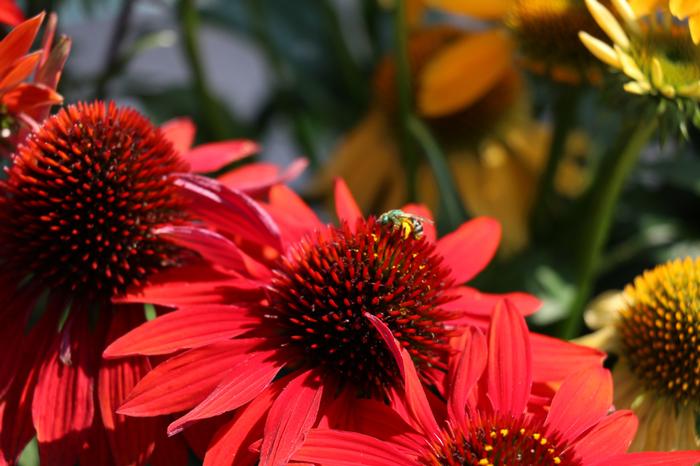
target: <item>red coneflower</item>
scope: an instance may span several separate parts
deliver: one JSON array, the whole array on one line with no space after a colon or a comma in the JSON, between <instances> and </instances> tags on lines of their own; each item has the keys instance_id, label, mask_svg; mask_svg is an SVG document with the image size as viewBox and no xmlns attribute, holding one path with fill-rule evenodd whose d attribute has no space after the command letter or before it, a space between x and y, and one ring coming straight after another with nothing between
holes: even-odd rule
<instances>
[{"instance_id":1,"label":"red coneflower","mask_svg":"<svg viewBox=\"0 0 700 466\"><path fill-rule=\"evenodd\" d=\"M500 237L500 225L488 218L474 219L438 241L426 210L415 205L364 219L343 182L336 186L336 205L340 226L324 225L302 201L282 185L271 189L269 204L263 207L241 193L202 178L188 175L178 178L184 194L193 201L195 213L217 232L190 227L169 227L160 230L161 235L199 252L219 275L216 280L184 285L179 281L161 282L128 299L179 307L177 311L150 322L114 342L104 353L109 358L130 355L162 355L185 349L158 366L136 386L119 412L134 416L151 416L191 410L168 427L171 436L200 419L210 418L246 406L218 434L205 458L205 464L253 464L257 459L250 456L246 446L264 433L260 465L285 464L305 433L321 418L329 415L344 426L357 422L356 400L366 398L395 400L399 373L388 348L370 321L375 318L382 320L416 363L421 379L442 391L450 340L468 323L485 326L496 297L462 285L484 268L495 253ZM601 362L601 354L542 337L538 348L549 355L537 374L557 378L581 363ZM540 303L528 294L510 293L528 314L534 312ZM573 357L560 363L558 351Z\"/></svg>"},{"instance_id":2,"label":"red coneflower","mask_svg":"<svg viewBox=\"0 0 700 466\"><path fill-rule=\"evenodd\" d=\"M163 420L131 420L114 412L138 380L150 369L147 358L137 357L101 363L99 356L109 342L145 321L143 306L111 304L128 288L145 283L156 273L191 262L195 255L158 237L155 230L171 223L182 224L192 217L186 210L187 200L178 195L170 174L189 170L189 166L205 171L215 170L254 151L257 145L246 140L217 143L189 150L193 127L181 120L160 130L134 110L97 102L68 106L50 118L19 147L0 186L0 338L3 343L0 353L0 464L14 464L23 447L36 433L42 464L52 465L144 465L155 448L152 464L185 464L187 452L175 443L165 441Z\"/></svg>"},{"instance_id":3,"label":"red coneflower","mask_svg":"<svg viewBox=\"0 0 700 466\"><path fill-rule=\"evenodd\" d=\"M471 328L455 341L458 351L451 356L446 402L431 403L419 380L411 357L392 336L387 326L380 319L372 319L379 333L385 335L403 375L405 410L392 412L387 409L370 410L368 424L374 426L367 434L329 429L312 429L301 448L293 455L293 460L323 466L344 466L356 464L382 466L543 465L581 466L608 465L643 465L690 466L700 460L700 451L626 454L637 427L637 420L631 411L610 412L612 401L612 380L608 370L593 365L567 377L543 411L540 397L532 393L532 354L526 323L515 307L507 301L497 304L488 332L488 341L479 329Z\"/></svg>"},{"instance_id":4,"label":"red coneflower","mask_svg":"<svg viewBox=\"0 0 700 466\"><path fill-rule=\"evenodd\" d=\"M17 25L0 43L0 153L7 155L13 152L17 144L48 115L51 106L62 102L62 97L55 90L70 50L71 40L63 35L54 45L54 40L57 18L55 14L50 15L45 30L40 51L29 53L44 17L42 13ZM4 13L14 17L11 9L6 10L7 6L0 5L0 20ZM33 75L33 82L25 82Z\"/></svg>"}]
</instances>

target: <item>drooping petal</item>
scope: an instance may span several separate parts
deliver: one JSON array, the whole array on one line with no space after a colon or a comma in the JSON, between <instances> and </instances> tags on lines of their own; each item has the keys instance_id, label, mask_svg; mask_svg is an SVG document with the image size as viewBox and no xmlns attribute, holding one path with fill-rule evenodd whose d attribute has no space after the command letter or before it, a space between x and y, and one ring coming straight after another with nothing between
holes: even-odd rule
<instances>
[{"instance_id":1,"label":"drooping petal","mask_svg":"<svg viewBox=\"0 0 700 466\"><path fill-rule=\"evenodd\" d=\"M2 95L2 102L11 112L19 112L23 110L28 110L31 115L34 110L62 103L64 98L54 90L43 85L26 83L22 83Z\"/></svg>"},{"instance_id":2,"label":"drooping petal","mask_svg":"<svg viewBox=\"0 0 700 466\"><path fill-rule=\"evenodd\" d=\"M157 366L142 379L131 392L125 403L119 408L118 413L133 416L152 416L173 413L191 408L205 399L227 374L227 370L235 363L247 357L246 353L260 344L260 340L246 339L238 339L218 342L201 348L193 349L172 358Z\"/></svg>"},{"instance_id":3,"label":"drooping petal","mask_svg":"<svg viewBox=\"0 0 700 466\"><path fill-rule=\"evenodd\" d=\"M225 271L246 274L246 263L242 252L234 242L213 231L207 229L190 226L166 226L156 230L155 233L160 237L186 248L196 251L204 259L208 261L216 267L221 268Z\"/></svg>"},{"instance_id":4,"label":"drooping petal","mask_svg":"<svg viewBox=\"0 0 700 466\"><path fill-rule=\"evenodd\" d=\"M189 163L193 173L209 173L219 170L232 163L247 157L259 151L259 147L255 142L248 140L233 140L229 141L217 142L201 145L181 154L181 157Z\"/></svg>"},{"instance_id":5,"label":"drooping petal","mask_svg":"<svg viewBox=\"0 0 700 466\"><path fill-rule=\"evenodd\" d=\"M457 421L458 425L465 420L465 414L470 393L483 373L487 362L487 344L485 336L477 328L468 328L459 339L457 348L458 352L450 358L448 374L447 391L447 396L449 419Z\"/></svg>"},{"instance_id":6,"label":"drooping petal","mask_svg":"<svg viewBox=\"0 0 700 466\"><path fill-rule=\"evenodd\" d=\"M317 373L313 370L309 370L290 381L271 406L265 425L263 441L260 456L260 466L285 466L292 456L303 443L317 416L323 392L323 385L320 381Z\"/></svg>"},{"instance_id":7,"label":"drooping petal","mask_svg":"<svg viewBox=\"0 0 700 466\"><path fill-rule=\"evenodd\" d=\"M304 461L325 466L354 466L358 465L373 466L405 466L415 464L391 444L361 433L332 430L325 430L315 429L310 431L304 443L292 457L296 461Z\"/></svg>"},{"instance_id":8,"label":"drooping petal","mask_svg":"<svg viewBox=\"0 0 700 466\"><path fill-rule=\"evenodd\" d=\"M94 376L90 367L92 355L91 339L87 325L87 319L74 319L67 322L62 335L56 337L55 342L40 369L32 403L32 416L37 435L42 463L60 466L72 466L77 459L83 443L92 425L95 407L93 402L95 385ZM67 342L63 348L62 340ZM73 309L76 315L81 313ZM68 353L71 360L66 360Z\"/></svg>"},{"instance_id":9,"label":"drooping petal","mask_svg":"<svg viewBox=\"0 0 700 466\"><path fill-rule=\"evenodd\" d=\"M437 253L442 256L445 265L452 269L452 275L459 285L470 280L486 267L496 253L501 235L501 226L496 220L485 217L480 217L467 222L451 233L439 239L437 243Z\"/></svg>"},{"instance_id":10,"label":"drooping petal","mask_svg":"<svg viewBox=\"0 0 700 466\"><path fill-rule=\"evenodd\" d=\"M366 312L365 316L377 330L379 334L384 340L391 353L394 357L404 380L405 397L406 403L412 414L425 435L430 438L439 433L439 428L425 392L409 353L404 349L402 349L397 341L391 333L390 329L378 318Z\"/></svg>"},{"instance_id":11,"label":"drooping petal","mask_svg":"<svg viewBox=\"0 0 700 466\"><path fill-rule=\"evenodd\" d=\"M189 118L185 117L171 119L160 126L160 131L167 140L170 141L176 151L180 154L188 153L194 142L196 131L196 127L193 121Z\"/></svg>"},{"instance_id":12,"label":"drooping petal","mask_svg":"<svg viewBox=\"0 0 700 466\"><path fill-rule=\"evenodd\" d=\"M12 69L4 76L0 80L0 89L5 89L13 87L26 79L34 72L41 57L41 51L37 51L26 55L22 57L14 63Z\"/></svg>"},{"instance_id":13,"label":"drooping petal","mask_svg":"<svg viewBox=\"0 0 700 466\"><path fill-rule=\"evenodd\" d=\"M602 457L612 456L626 452L633 440L638 424L637 418L632 411L624 410L620 410L606 417L600 422L589 432L575 444L574 451L577 458L584 464L593 464L597 460L602 460Z\"/></svg>"},{"instance_id":14,"label":"drooping petal","mask_svg":"<svg viewBox=\"0 0 700 466\"><path fill-rule=\"evenodd\" d=\"M518 416L524 412L530 393L532 381L532 360L528 330L524 319L517 309L508 301L503 301L496 305L489 331L488 381L488 396L496 412Z\"/></svg>"},{"instance_id":15,"label":"drooping petal","mask_svg":"<svg viewBox=\"0 0 700 466\"><path fill-rule=\"evenodd\" d=\"M559 434L564 442L572 442L580 435L601 420L611 408L613 391L612 379L609 370L594 366L573 374L565 379L561 386L554 396L551 407L545 422L548 429Z\"/></svg>"},{"instance_id":16,"label":"drooping petal","mask_svg":"<svg viewBox=\"0 0 700 466\"><path fill-rule=\"evenodd\" d=\"M336 213L340 222L347 222L348 225L351 231L354 232L357 220L362 218L362 213L347 185L340 177L335 183L334 194Z\"/></svg>"},{"instance_id":17,"label":"drooping petal","mask_svg":"<svg viewBox=\"0 0 700 466\"><path fill-rule=\"evenodd\" d=\"M442 308L451 311L461 311L469 314L490 317L496 303L501 300L506 299L513 303L520 312L525 316L530 315L537 311L541 306L541 301L534 296L527 293L519 292L514 292L499 294L485 293L470 287L464 286L460 286L453 289L457 292L458 298L442 305Z\"/></svg>"},{"instance_id":18,"label":"drooping petal","mask_svg":"<svg viewBox=\"0 0 700 466\"><path fill-rule=\"evenodd\" d=\"M269 246L279 251L281 250L281 238L279 229L267 212L248 196L242 192L230 189L211 179L196 175L188 174L181 174L175 180L176 185L180 186L182 195L191 201L190 209L196 217L212 225L218 230L229 235L239 235L244 239L258 245Z\"/></svg>"},{"instance_id":19,"label":"drooping petal","mask_svg":"<svg viewBox=\"0 0 700 466\"><path fill-rule=\"evenodd\" d=\"M533 355L532 368L534 379L540 381L561 381L569 375L592 365L601 365L606 356L604 352L536 333L530 333L530 341Z\"/></svg>"},{"instance_id":20,"label":"drooping petal","mask_svg":"<svg viewBox=\"0 0 700 466\"><path fill-rule=\"evenodd\" d=\"M259 395L272 381L284 364L271 358L275 350L255 352L249 357L230 367L227 375L207 397L192 410L168 426L168 435L175 435L197 420L213 417L233 410L247 403Z\"/></svg>"},{"instance_id":21,"label":"drooping petal","mask_svg":"<svg viewBox=\"0 0 700 466\"><path fill-rule=\"evenodd\" d=\"M105 358L114 358L132 355L152 355L167 354L180 349L190 349L210 344L222 340L230 339L247 331L252 327L260 323L260 319L249 310L235 306L214 304L193 306L181 308L175 312L167 313L134 329L117 339L106 348L103 354Z\"/></svg>"},{"instance_id":22,"label":"drooping petal","mask_svg":"<svg viewBox=\"0 0 700 466\"><path fill-rule=\"evenodd\" d=\"M279 394L289 381L289 375L274 382L247 405L238 410L234 419L221 427L213 437L204 459L204 466L232 466L245 463L240 458L248 455L247 447L253 442L261 438L268 411Z\"/></svg>"}]
</instances>

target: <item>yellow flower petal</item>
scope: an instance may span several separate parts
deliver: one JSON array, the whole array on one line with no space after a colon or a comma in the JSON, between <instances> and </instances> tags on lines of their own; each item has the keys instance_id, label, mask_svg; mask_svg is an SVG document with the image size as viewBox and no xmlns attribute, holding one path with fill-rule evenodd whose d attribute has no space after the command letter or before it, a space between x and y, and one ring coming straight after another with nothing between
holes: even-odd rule
<instances>
[{"instance_id":1,"label":"yellow flower petal","mask_svg":"<svg viewBox=\"0 0 700 466\"><path fill-rule=\"evenodd\" d=\"M625 74L629 77L635 81L642 82L647 82L646 78L633 58L629 56L626 52L619 47L620 46L615 45L614 47L620 61L622 65L622 69Z\"/></svg>"},{"instance_id":2,"label":"yellow flower petal","mask_svg":"<svg viewBox=\"0 0 700 466\"><path fill-rule=\"evenodd\" d=\"M600 3L596 0L586 0L586 3L591 13L598 24L609 37L614 42L625 50L629 48L630 43L629 39L623 29L615 18L613 14Z\"/></svg>"},{"instance_id":3,"label":"yellow flower petal","mask_svg":"<svg viewBox=\"0 0 700 466\"><path fill-rule=\"evenodd\" d=\"M504 18L513 0L425 0L425 3L429 6L452 13L466 15L481 19L495 20Z\"/></svg>"},{"instance_id":4,"label":"yellow flower petal","mask_svg":"<svg viewBox=\"0 0 700 466\"><path fill-rule=\"evenodd\" d=\"M695 15L700 14L700 2L697 0L670 0L670 9L673 15L678 17L683 18Z\"/></svg>"},{"instance_id":5,"label":"yellow flower petal","mask_svg":"<svg viewBox=\"0 0 700 466\"><path fill-rule=\"evenodd\" d=\"M692 39L695 44L700 44L700 15L695 15L690 18L689 22L689 26L691 33Z\"/></svg>"},{"instance_id":6,"label":"yellow flower petal","mask_svg":"<svg viewBox=\"0 0 700 466\"><path fill-rule=\"evenodd\" d=\"M418 108L423 115L432 117L443 116L457 111L473 103L499 82L511 65L512 43L506 34L498 29L468 36L450 45L436 55L425 67L418 79Z\"/></svg>"},{"instance_id":7,"label":"yellow flower petal","mask_svg":"<svg viewBox=\"0 0 700 466\"><path fill-rule=\"evenodd\" d=\"M617 54L609 45L585 32L581 31L579 34L579 38L589 51L596 57L613 68L622 69L622 65Z\"/></svg>"}]
</instances>

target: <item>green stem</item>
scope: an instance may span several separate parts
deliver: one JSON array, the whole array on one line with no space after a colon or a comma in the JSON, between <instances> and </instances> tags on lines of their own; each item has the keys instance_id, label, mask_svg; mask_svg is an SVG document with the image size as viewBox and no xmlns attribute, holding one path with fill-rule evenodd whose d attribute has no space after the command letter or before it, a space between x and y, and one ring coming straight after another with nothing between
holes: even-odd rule
<instances>
[{"instance_id":1,"label":"green stem","mask_svg":"<svg viewBox=\"0 0 700 466\"><path fill-rule=\"evenodd\" d=\"M198 42L199 18L195 0L179 0L177 10L181 28L183 52L191 73L195 92L201 109L202 118L208 133L215 139L219 140L226 139L231 131L219 116L221 109L210 91L202 62L200 58Z\"/></svg>"},{"instance_id":2,"label":"green stem","mask_svg":"<svg viewBox=\"0 0 700 466\"><path fill-rule=\"evenodd\" d=\"M657 128L658 120L654 117L642 116L636 127L622 137L619 144L610 151L600 168L596 182L591 189L592 196L588 213L582 217L587 226L578 249L579 257L577 284L577 292L566 319L563 323L559 334L562 338L569 339L578 336L582 328L582 316L593 288L602 251L608 237L618 199L628 175L636 164L640 154Z\"/></svg>"},{"instance_id":3,"label":"green stem","mask_svg":"<svg viewBox=\"0 0 700 466\"><path fill-rule=\"evenodd\" d=\"M447 221L447 227L451 231L457 228L467 217L458 192L449 168L446 162L446 157L426 126L419 118L413 116L409 118L408 125L411 134L422 148L430 164L437 181L441 205Z\"/></svg>"},{"instance_id":4,"label":"green stem","mask_svg":"<svg viewBox=\"0 0 700 466\"><path fill-rule=\"evenodd\" d=\"M348 47L342 32L342 26L334 7L329 0L319 0L324 19L330 31L331 41L340 69L345 86L354 101L361 105L365 105L367 98L367 88L362 84L366 82Z\"/></svg>"},{"instance_id":5,"label":"green stem","mask_svg":"<svg viewBox=\"0 0 700 466\"><path fill-rule=\"evenodd\" d=\"M566 143L570 132L576 122L576 112L580 94L568 86L558 90L553 107L553 132L544 171L540 177L538 189L531 217L531 229L536 235L545 232L548 224L555 190L555 180L557 171L566 151Z\"/></svg>"},{"instance_id":6,"label":"green stem","mask_svg":"<svg viewBox=\"0 0 700 466\"><path fill-rule=\"evenodd\" d=\"M395 58L397 70L396 74L399 106L399 136L400 148L403 155L409 201L414 202L417 197L417 180L418 160L416 152L411 143L409 126L413 105L411 79L408 46L405 0L396 0L395 9Z\"/></svg>"}]
</instances>

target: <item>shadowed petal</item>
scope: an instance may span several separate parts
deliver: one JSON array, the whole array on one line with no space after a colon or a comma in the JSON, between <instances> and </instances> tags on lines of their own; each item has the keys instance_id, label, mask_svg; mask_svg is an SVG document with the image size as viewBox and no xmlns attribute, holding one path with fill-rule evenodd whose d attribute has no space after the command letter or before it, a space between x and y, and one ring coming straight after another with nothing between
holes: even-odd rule
<instances>
[{"instance_id":1,"label":"shadowed petal","mask_svg":"<svg viewBox=\"0 0 700 466\"><path fill-rule=\"evenodd\" d=\"M490 317L496 303L501 300L506 299L513 303L520 312L526 316L535 313L541 306L541 301L533 295L521 292L515 292L500 294L485 293L470 287L464 286L460 286L455 288L458 294L458 298L441 306L444 309L451 311L461 311L465 313L479 315L479 316Z\"/></svg>"},{"instance_id":2,"label":"shadowed petal","mask_svg":"<svg viewBox=\"0 0 700 466\"><path fill-rule=\"evenodd\" d=\"M207 229L187 226L168 226L157 229L154 233L160 237L186 248L196 251L204 259L226 272L233 272L246 275L247 271L245 260L242 252L235 243L217 233Z\"/></svg>"},{"instance_id":3,"label":"shadowed petal","mask_svg":"<svg viewBox=\"0 0 700 466\"><path fill-rule=\"evenodd\" d=\"M291 181L298 177L308 167L308 161L303 158L298 158L288 166L281 170L277 164L263 163L254 163L243 166L229 172L217 178L220 183L243 192L252 197L258 198L267 195L272 187Z\"/></svg>"},{"instance_id":4,"label":"shadowed petal","mask_svg":"<svg viewBox=\"0 0 700 466\"><path fill-rule=\"evenodd\" d=\"M255 142L248 140L232 140L230 141L216 142L198 146L184 153L181 153L181 157L189 163L191 168L191 172L198 173L208 173L216 171L223 168L229 164L247 157L259 151L259 147Z\"/></svg>"},{"instance_id":5,"label":"shadowed petal","mask_svg":"<svg viewBox=\"0 0 700 466\"><path fill-rule=\"evenodd\" d=\"M596 349L582 346L555 338L531 332L530 339L533 357L532 368L534 379L540 381L559 381L564 379L569 375L588 367L596 365L600 366L607 355Z\"/></svg>"}]
</instances>

